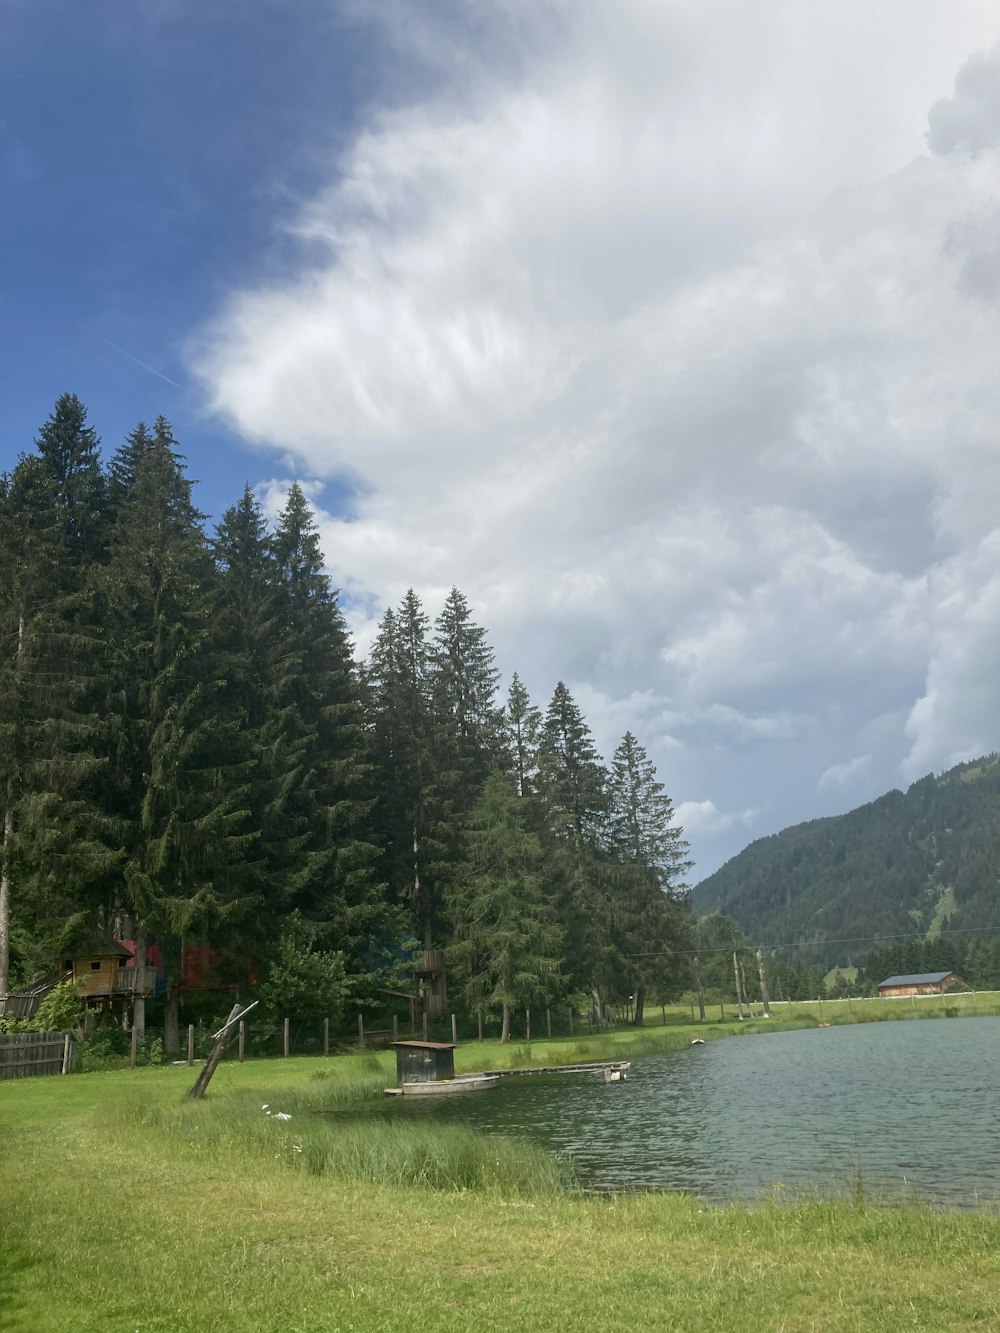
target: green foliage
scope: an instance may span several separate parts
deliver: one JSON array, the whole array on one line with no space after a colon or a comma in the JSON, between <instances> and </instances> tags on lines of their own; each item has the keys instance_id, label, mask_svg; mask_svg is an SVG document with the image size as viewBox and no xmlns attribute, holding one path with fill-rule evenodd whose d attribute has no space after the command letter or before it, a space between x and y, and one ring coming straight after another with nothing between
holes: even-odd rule
<instances>
[{"instance_id":1,"label":"green foliage","mask_svg":"<svg viewBox=\"0 0 1000 1333\"><path fill-rule=\"evenodd\" d=\"M64 980L52 989L43 999L30 1024L34 1030L43 1032L78 1029L82 1028L86 1012L86 1006L77 994L71 980Z\"/></svg>"},{"instance_id":2,"label":"green foliage","mask_svg":"<svg viewBox=\"0 0 1000 1333\"><path fill-rule=\"evenodd\" d=\"M152 937L164 966L163 1041L177 1054L183 945L218 946L218 980L242 984L261 976L277 1016L336 1017L348 992L360 1009L385 1005L380 990L412 991L412 944L453 951L470 1005L485 986L502 1008L572 989L600 1003L638 989L668 997L681 982L684 935L691 922L682 895L685 844L663 789L636 738L626 737L609 774L567 685L559 683L543 718L516 675L502 710L492 647L461 590L452 587L433 625L412 588L384 617L368 664L357 663L337 595L325 570L317 526L302 488L294 484L272 528L248 487L208 538L170 422L139 423L103 467L97 437L78 398L66 393L40 431L35 446L0 483L0 869L0 990L44 976L69 936L116 931L142 946ZM467 883L474 883L490 924L485 933L467 911Z\"/></svg>"},{"instance_id":3,"label":"green foliage","mask_svg":"<svg viewBox=\"0 0 1000 1333\"><path fill-rule=\"evenodd\" d=\"M540 875L542 852L539 840L526 829L524 809L503 774L492 773L468 819L465 838L466 858L462 885L448 900L454 928L454 941L448 956L461 969L467 1005L503 1013L504 1023L501 1041L509 1038L509 1012L546 998L555 992L561 946L560 932L553 911L543 896Z\"/></svg>"},{"instance_id":4,"label":"green foliage","mask_svg":"<svg viewBox=\"0 0 1000 1333\"><path fill-rule=\"evenodd\" d=\"M315 948L317 929L297 912L293 912L281 934L266 982L259 988L263 1010L273 1019L288 1017L298 1022L321 1023L326 1016L335 1021L341 1013L349 990L343 953Z\"/></svg>"}]
</instances>

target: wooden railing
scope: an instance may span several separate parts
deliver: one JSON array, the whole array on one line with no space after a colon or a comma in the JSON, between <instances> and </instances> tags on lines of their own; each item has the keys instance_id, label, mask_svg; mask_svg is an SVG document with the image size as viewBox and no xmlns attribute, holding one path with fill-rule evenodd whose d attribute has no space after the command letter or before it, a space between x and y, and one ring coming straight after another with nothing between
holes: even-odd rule
<instances>
[{"instance_id":1,"label":"wooden railing","mask_svg":"<svg viewBox=\"0 0 1000 1333\"><path fill-rule=\"evenodd\" d=\"M156 972L155 968L148 966L119 969L116 975L112 987L112 994L117 995L151 995L155 991Z\"/></svg>"}]
</instances>

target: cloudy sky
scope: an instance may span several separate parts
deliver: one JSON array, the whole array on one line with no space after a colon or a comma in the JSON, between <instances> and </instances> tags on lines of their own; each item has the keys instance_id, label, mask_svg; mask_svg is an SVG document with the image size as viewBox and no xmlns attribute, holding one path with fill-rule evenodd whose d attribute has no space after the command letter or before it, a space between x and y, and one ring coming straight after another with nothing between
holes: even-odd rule
<instances>
[{"instance_id":1,"label":"cloudy sky","mask_svg":"<svg viewBox=\"0 0 1000 1333\"><path fill-rule=\"evenodd\" d=\"M1000 744L1000 9L979 0L493 0L161 0L81 6L74 0L7 0L0 11L1 466L10 465L63 389L79 392L110 448L138 418L166 413L185 445L204 509L218 515L247 478L272 507L293 476L306 483L320 514L327 559L362 649L383 609L414 585L432 614L457 583L488 627L505 677L516 668L541 706L560 677L573 689L607 755L629 727L647 744L683 820L701 878L752 839L802 819L838 812Z\"/></svg>"}]
</instances>

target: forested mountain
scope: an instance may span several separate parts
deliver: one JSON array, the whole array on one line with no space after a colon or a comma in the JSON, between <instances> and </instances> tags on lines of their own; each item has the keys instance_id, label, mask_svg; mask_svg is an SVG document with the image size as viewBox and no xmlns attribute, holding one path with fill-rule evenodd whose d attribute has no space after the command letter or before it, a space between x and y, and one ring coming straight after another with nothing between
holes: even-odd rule
<instances>
[{"instance_id":1,"label":"forested mountain","mask_svg":"<svg viewBox=\"0 0 1000 1333\"><path fill-rule=\"evenodd\" d=\"M794 956L816 965L863 963L869 952L905 935L917 938L970 938L1000 936L1000 756L994 755L915 782L905 793L897 790L842 816L811 821L754 842L695 888L691 897L699 915L720 912L738 922L752 940L773 947L804 943Z\"/></svg>"},{"instance_id":2,"label":"forested mountain","mask_svg":"<svg viewBox=\"0 0 1000 1333\"><path fill-rule=\"evenodd\" d=\"M357 662L304 493L294 484L272 528L248 487L209 533L169 422L139 423L106 463L82 402L66 393L0 489L0 994L45 972L77 942L113 936L154 941L167 973L162 1020L167 1052L177 1051L184 944L205 943L220 950L220 980L254 987L277 1005L326 986L320 1013L343 1001L363 1010L383 1005L385 989L413 984L412 959L421 948L446 954L453 993L506 1019L512 1008L586 995L595 1009L633 995L639 1022L645 995L664 998L686 987L693 926L684 878L689 862L672 806L639 740L627 734L607 767L568 688L560 682L543 712L515 674L504 701L486 630L455 587L433 623L413 590L385 614L369 661ZM132 1016L140 1028L145 1018L141 997Z\"/></svg>"}]
</instances>

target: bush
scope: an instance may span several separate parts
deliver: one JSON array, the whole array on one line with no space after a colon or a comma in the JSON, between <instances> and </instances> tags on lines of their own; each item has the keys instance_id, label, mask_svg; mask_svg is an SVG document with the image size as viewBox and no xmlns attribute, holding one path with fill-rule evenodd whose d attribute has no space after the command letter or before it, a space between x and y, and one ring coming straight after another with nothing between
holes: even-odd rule
<instances>
[{"instance_id":1,"label":"bush","mask_svg":"<svg viewBox=\"0 0 1000 1333\"><path fill-rule=\"evenodd\" d=\"M86 1013L86 1006L75 990L72 981L68 979L59 983L45 996L31 1022L32 1029L41 1032L75 1030L82 1029Z\"/></svg>"}]
</instances>

